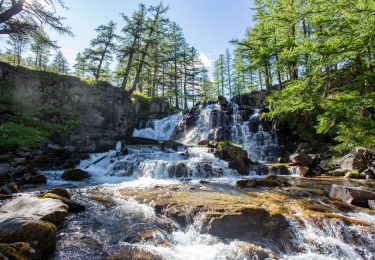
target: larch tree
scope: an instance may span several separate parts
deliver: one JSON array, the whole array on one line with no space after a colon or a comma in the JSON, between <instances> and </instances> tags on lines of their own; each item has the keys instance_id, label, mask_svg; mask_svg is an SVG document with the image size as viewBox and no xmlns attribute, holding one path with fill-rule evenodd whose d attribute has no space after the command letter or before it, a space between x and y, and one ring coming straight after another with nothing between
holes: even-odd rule
<instances>
[{"instance_id":1,"label":"larch tree","mask_svg":"<svg viewBox=\"0 0 375 260\"><path fill-rule=\"evenodd\" d=\"M90 43L90 47L85 50L85 55L88 60L90 65L88 69L93 75L97 83L102 76L103 73L107 71L106 69L106 65L113 60L113 54L116 48L116 43L117 36L115 32L116 28L116 24L114 22L110 21L107 25L103 25L99 26L96 30L98 34L96 38L93 39Z\"/></svg>"}]
</instances>

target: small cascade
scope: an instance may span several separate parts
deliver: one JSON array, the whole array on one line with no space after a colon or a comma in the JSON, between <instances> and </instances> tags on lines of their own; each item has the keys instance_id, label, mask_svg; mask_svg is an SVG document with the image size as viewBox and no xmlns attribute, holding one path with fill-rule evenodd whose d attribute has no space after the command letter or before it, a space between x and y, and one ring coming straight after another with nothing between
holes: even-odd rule
<instances>
[{"instance_id":1,"label":"small cascade","mask_svg":"<svg viewBox=\"0 0 375 260\"><path fill-rule=\"evenodd\" d=\"M195 123L194 127L189 130L184 132L182 137L178 141L182 142L182 143L191 145L192 144L196 144L202 140L209 140L214 141L220 139L221 130L226 124L228 127L230 117L227 116L225 112L221 110L219 106L215 104L211 104L204 108L200 109L197 113L199 113L198 119Z\"/></svg>"},{"instance_id":2,"label":"small cascade","mask_svg":"<svg viewBox=\"0 0 375 260\"><path fill-rule=\"evenodd\" d=\"M152 120L144 122L141 129L135 129L133 133L133 137L138 137L151 139L158 140L162 141L169 140L174 133L178 124L181 119L181 113L179 113L162 119L156 120Z\"/></svg>"},{"instance_id":3,"label":"small cascade","mask_svg":"<svg viewBox=\"0 0 375 260\"><path fill-rule=\"evenodd\" d=\"M272 122L261 119L260 115L261 109L254 109L250 111L240 110L240 106L233 101L228 108L224 109L215 104L209 105L194 112L198 114L198 118L195 123L195 125L188 130L183 132L178 140L185 144L196 144L202 140L218 141L229 140L235 143L241 144L248 153L249 157L252 161L267 162L273 162L278 156L278 146L276 130L272 127Z\"/></svg>"},{"instance_id":4,"label":"small cascade","mask_svg":"<svg viewBox=\"0 0 375 260\"><path fill-rule=\"evenodd\" d=\"M232 104L233 110L233 123L231 129L231 140L235 143L242 144L244 148L248 153L250 159L253 161L270 162L276 159L278 152L278 146L276 130L273 127L271 122L265 121L260 118L260 109L254 109L253 114L244 119L242 118L244 117L239 109L239 106L235 103Z\"/></svg>"}]
</instances>

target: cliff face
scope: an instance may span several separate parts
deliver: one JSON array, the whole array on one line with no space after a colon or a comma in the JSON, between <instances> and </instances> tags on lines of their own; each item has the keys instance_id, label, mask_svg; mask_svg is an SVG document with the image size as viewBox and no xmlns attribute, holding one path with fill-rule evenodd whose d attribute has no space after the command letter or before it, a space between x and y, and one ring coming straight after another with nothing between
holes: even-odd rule
<instances>
[{"instance_id":1,"label":"cliff face","mask_svg":"<svg viewBox=\"0 0 375 260\"><path fill-rule=\"evenodd\" d=\"M94 143L97 150L104 150L109 148L113 148L116 141L120 140L131 134L136 122L135 110L133 105L129 96L119 89L110 85L94 87L86 84L78 79L73 77L59 75L51 73L30 71L24 68L14 67L0 62L0 80L7 81L12 88L12 93L14 102L25 108L24 104L47 107L57 107L75 114L77 117L77 125L67 140L67 144L82 147L93 146Z\"/></svg>"}]
</instances>

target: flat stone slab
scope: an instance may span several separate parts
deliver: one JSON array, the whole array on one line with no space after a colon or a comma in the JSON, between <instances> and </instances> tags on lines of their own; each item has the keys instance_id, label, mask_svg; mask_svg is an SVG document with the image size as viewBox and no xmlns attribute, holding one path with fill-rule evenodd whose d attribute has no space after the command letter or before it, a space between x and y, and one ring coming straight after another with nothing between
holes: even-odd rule
<instances>
[{"instance_id":1,"label":"flat stone slab","mask_svg":"<svg viewBox=\"0 0 375 260\"><path fill-rule=\"evenodd\" d=\"M349 187L333 184L331 187L329 195L332 198L340 200L349 204L350 204L363 207L370 207L369 202L369 201L374 200L375 200L375 192L374 192L363 190L359 188Z\"/></svg>"},{"instance_id":2,"label":"flat stone slab","mask_svg":"<svg viewBox=\"0 0 375 260\"><path fill-rule=\"evenodd\" d=\"M41 220L50 222L57 226L62 224L68 212L68 206L60 200L56 199L41 199L34 197L20 197L9 202L0 208L0 223L6 220L10 219L19 218L23 218L35 220Z\"/></svg>"}]
</instances>

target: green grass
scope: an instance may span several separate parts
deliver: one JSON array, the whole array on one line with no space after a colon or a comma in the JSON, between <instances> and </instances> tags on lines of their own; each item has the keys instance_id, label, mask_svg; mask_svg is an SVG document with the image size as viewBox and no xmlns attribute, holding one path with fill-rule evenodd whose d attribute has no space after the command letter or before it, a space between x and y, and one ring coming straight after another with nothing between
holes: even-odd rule
<instances>
[{"instance_id":1,"label":"green grass","mask_svg":"<svg viewBox=\"0 0 375 260\"><path fill-rule=\"evenodd\" d=\"M49 139L53 134L58 133L63 136L68 137L69 134L78 123L78 115L72 111L69 111L61 107L55 106L42 106L14 100L13 95L13 86L6 81L0 81L0 114L9 115L7 121L0 125L0 152L4 152L13 151L20 148L31 148L35 147Z\"/></svg>"},{"instance_id":2,"label":"green grass","mask_svg":"<svg viewBox=\"0 0 375 260\"><path fill-rule=\"evenodd\" d=\"M223 140L225 141L219 141L218 144L219 147L228 147L238 149L243 149L243 146L239 144L237 144L227 140Z\"/></svg>"},{"instance_id":3,"label":"green grass","mask_svg":"<svg viewBox=\"0 0 375 260\"><path fill-rule=\"evenodd\" d=\"M33 127L26 126L22 124L12 123L14 122L11 122L0 125L0 151L11 151L20 148L27 148L34 147L47 140L49 136L49 132L45 130L40 129Z\"/></svg>"}]
</instances>

